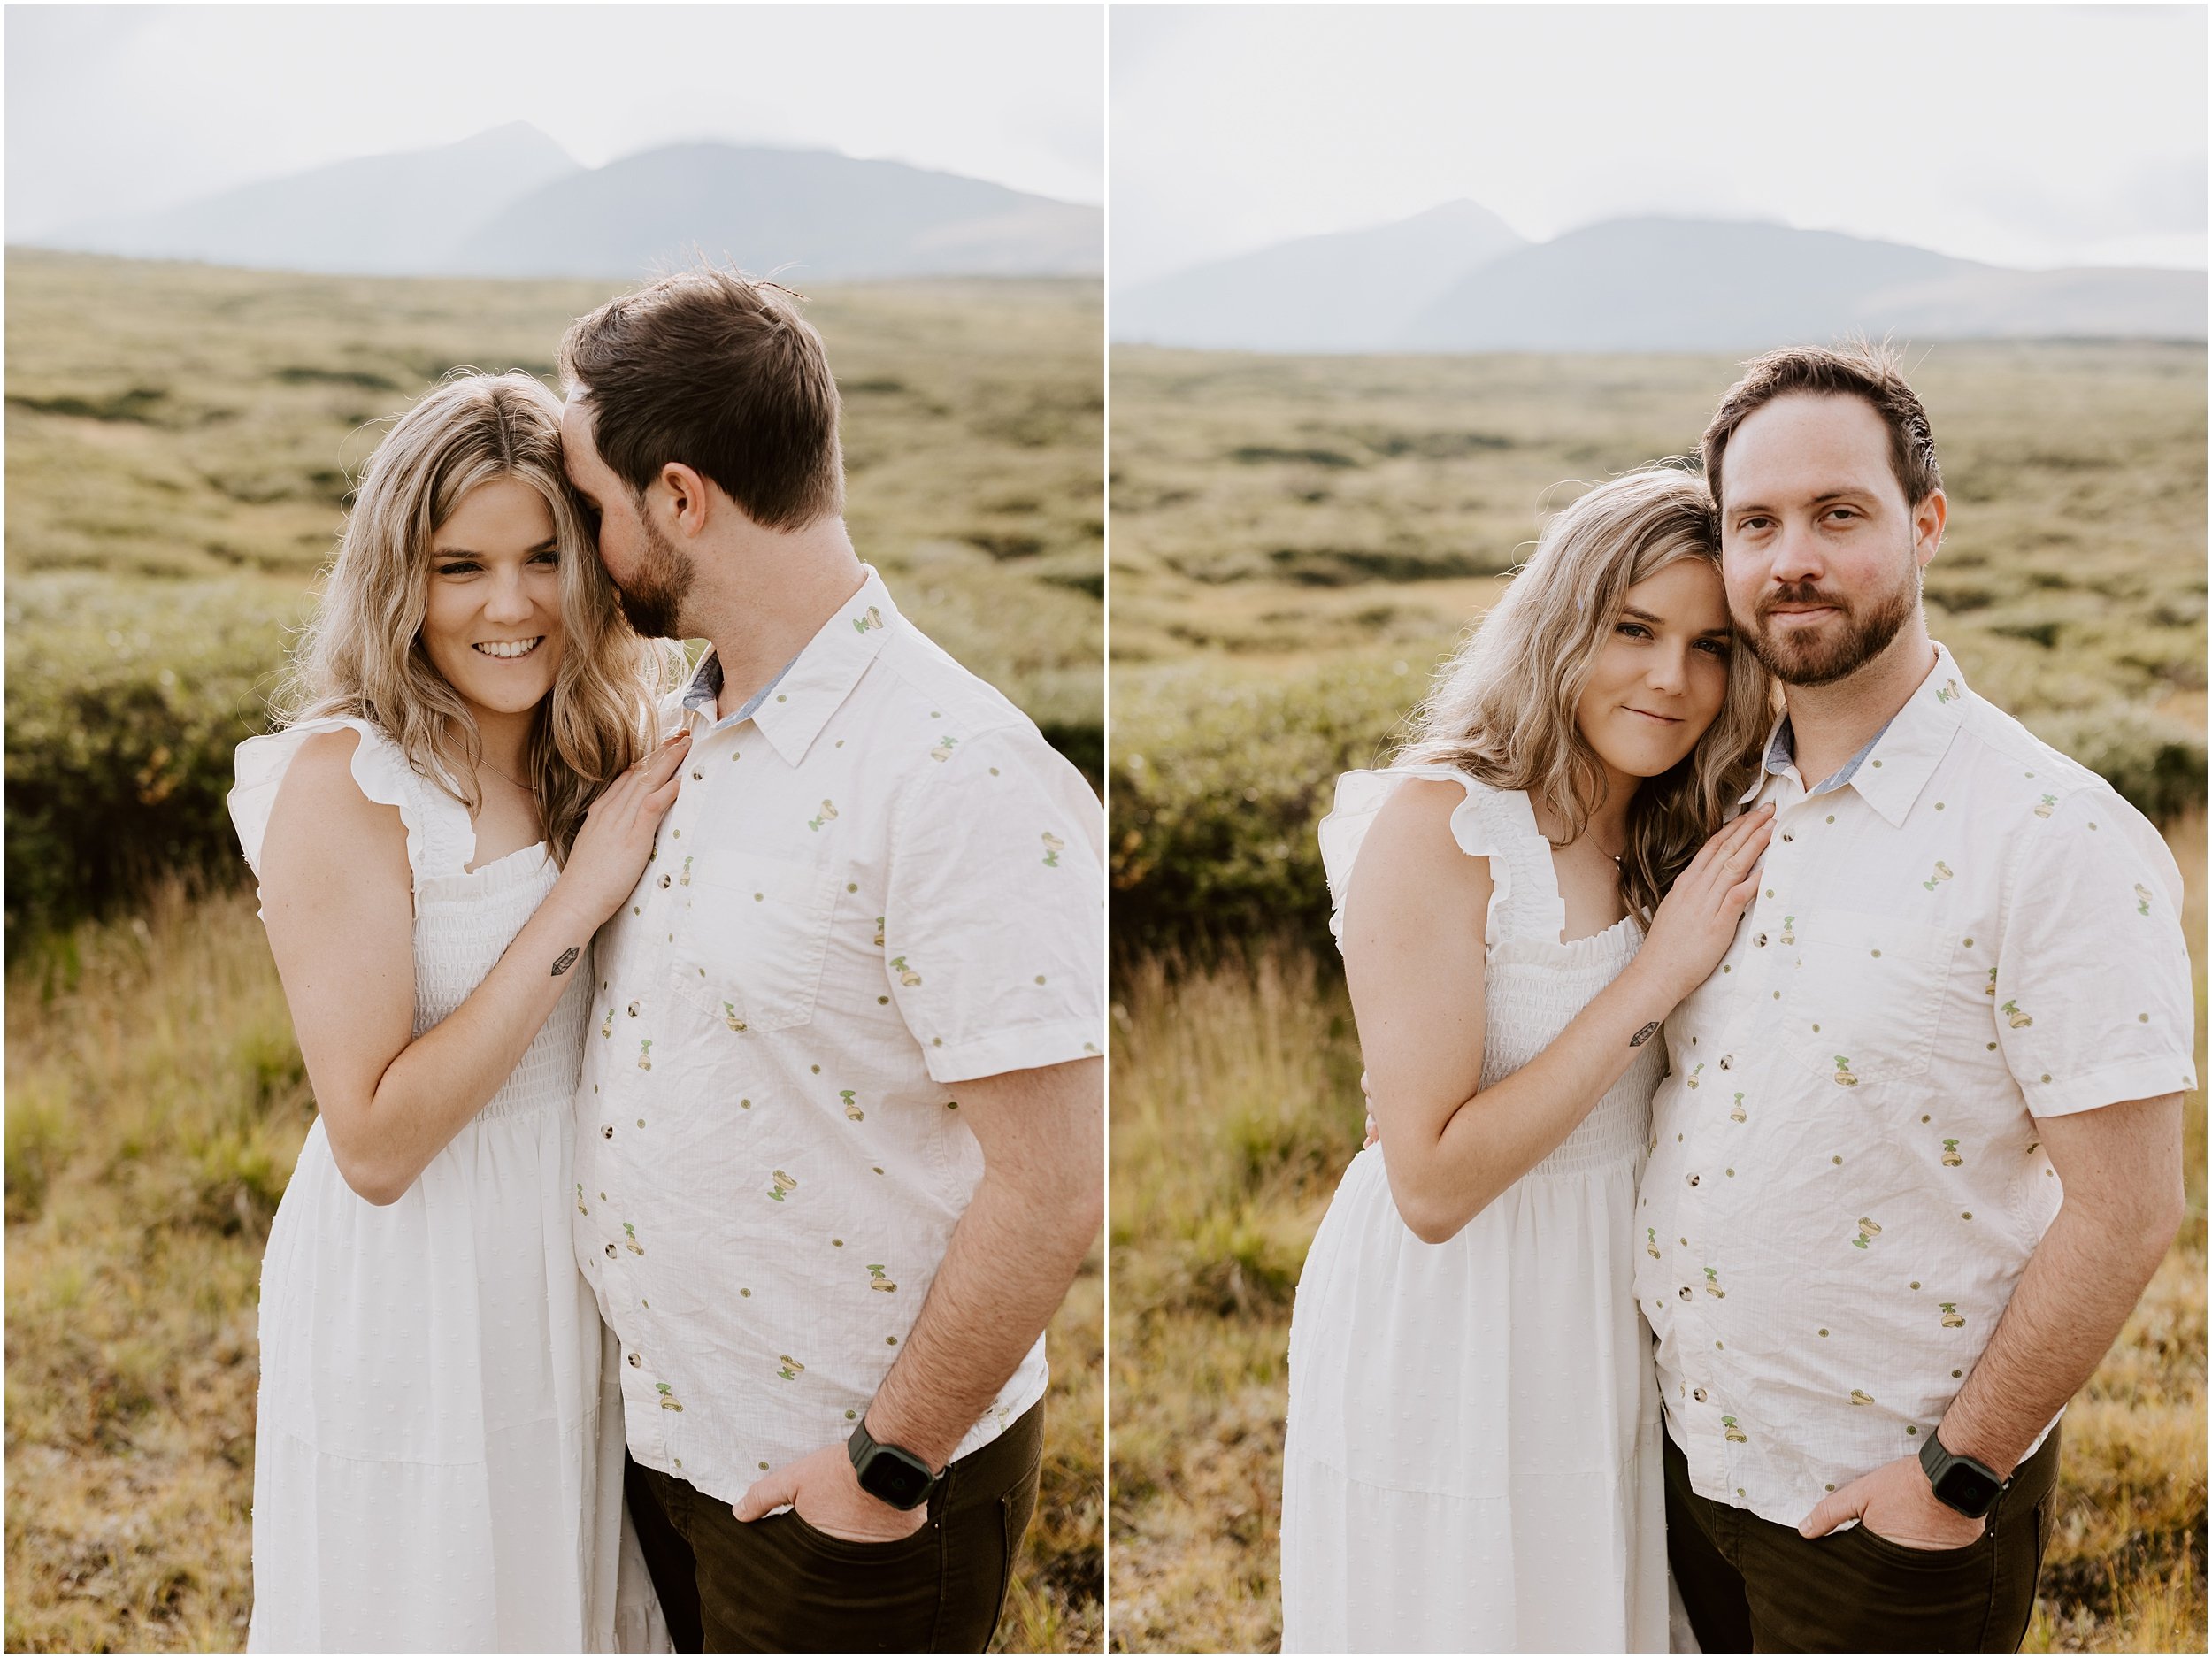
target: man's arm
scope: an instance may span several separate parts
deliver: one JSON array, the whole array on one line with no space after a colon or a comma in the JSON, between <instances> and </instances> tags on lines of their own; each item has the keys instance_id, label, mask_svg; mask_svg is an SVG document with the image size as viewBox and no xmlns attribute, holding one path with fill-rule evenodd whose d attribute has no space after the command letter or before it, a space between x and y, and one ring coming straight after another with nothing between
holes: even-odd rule
<instances>
[{"instance_id":1,"label":"man's arm","mask_svg":"<svg viewBox=\"0 0 2212 1658\"><path fill-rule=\"evenodd\" d=\"M2062 1208L2031 1257L1985 1350L1941 1421L1939 1438L1947 1451L1975 1458L2008 1478L2042 1429L2092 1376L2170 1247L2185 1209L2181 1175L2181 1095L2176 1094L2034 1121L2064 1189ZM1916 1456L1881 1466L1826 1497L1802 1523L1802 1534L1819 1537L1855 1516L1892 1541L1924 1548L1960 1547L1979 1537L1985 1522L1961 1515L1936 1500Z\"/></svg>"},{"instance_id":2,"label":"man's arm","mask_svg":"<svg viewBox=\"0 0 2212 1658\"><path fill-rule=\"evenodd\" d=\"M887 1373L864 1419L872 1438L902 1447L940 1470L1025 1355L1058 1306L1103 1221L1103 1060L1087 1059L956 1084L961 1115L983 1148L985 1172L959 1222L900 1356ZM740 1520L752 1520L788 1503L818 1530L856 1540L889 1540L910 1534L926 1521L926 1510L897 1511L861 1491L842 1440L762 1476L733 1508Z\"/></svg>"},{"instance_id":3,"label":"man's arm","mask_svg":"<svg viewBox=\"0 0 2212 1658\"><path fill-rule=\"evenodd\" d=\"M864 1418L872 1438L907 1448L940 1469L1025 1357L1064 1297L1103 1221L1103 1060L1090 1059L957 1084L961 1113L985 1152L985 1174L957 1226L901 1356L887 1374Z\"/></svg>"}]
</instances>

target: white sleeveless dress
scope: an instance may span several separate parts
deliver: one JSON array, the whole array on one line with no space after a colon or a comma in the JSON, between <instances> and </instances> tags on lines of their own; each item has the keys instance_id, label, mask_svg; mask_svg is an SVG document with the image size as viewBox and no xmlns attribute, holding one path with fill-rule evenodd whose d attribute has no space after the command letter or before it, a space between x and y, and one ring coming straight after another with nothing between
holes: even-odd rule
<instances>
[{"instance_id":1,"label":"white sleeveless dress","mask_svg":"<svg viewBox=\"0 0 2212 1658\"><path fill-rule=\"evenodd\" d=\"M354 1194L337 1171L321 1120L312 1125L274 1220L263 1265L252 1547L255 1600L247 1645L253 1650L609 1650L665 1646L641 1558L624 1562L622 1415L611 1345L572 1257L572 1103L588 1017L588 960L506 1082L396 1203L380 1209ZM396 744L368 720L329 718L241 744L230 809L248 860L257 874L264 834L283 773L306 736L348 727L361 733L351 771L365 795L401 811L413 878L417 1037L452 1013L485 977L549 890L557 872L542 842L468 871L475 835L465 805L411 770ZM624 1578L623 1626L617 1630L617 1574Z\"/></svg>"},{"instance_id":2,"label":"white sleeveless dress","mask_svg":"<svg viewBox=\"0 0 2212 1658\"><path fill-rule=\"evenodd\" d=\"M1379 1146L1353 1159L1306 1258L1293 1315L1282 1524L1283 1650L1668 1651L1670 1628L1660 1421L1649 1333L1633 1299L1634 1191L1648 1145L1650 1101L1663 1070L1661 1043L1651 1042L1561 1145L1443 1245L1422 1243L1397 1215ZM1567 944L1553 859L1525 794L1492 788L1445 766L1347 773L1319 832L1340 942L1342 901L1361 842L1387 794L1409 775L1454 781L1466 788L1450 826L1463 851L1489 859L1494 888L1486 940L1484 1088L1531 1063L1632 957L1643 937L1633 920Z\"/></svg>"}]
</instances>

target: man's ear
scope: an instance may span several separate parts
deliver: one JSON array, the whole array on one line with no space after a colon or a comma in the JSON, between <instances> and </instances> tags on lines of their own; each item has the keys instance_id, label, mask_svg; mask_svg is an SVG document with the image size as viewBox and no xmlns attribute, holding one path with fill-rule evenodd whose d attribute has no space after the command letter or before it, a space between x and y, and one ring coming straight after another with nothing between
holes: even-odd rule
<instances>
[{"instance_id":1,"label":"man's ear","mask_svg":"<svg viewBox=\"0 0 2212 1658\"><path fill-rule=\"evenodd\" d=\"M706 479L695 470L680 462L665 463L648 493L651 503L664 515L666 527L675 537L695 538L704 532L712 514L712 503Z\"/></svg>"},{"instance_id":2,"label":"man's ear","mask_svg":"<svg viewBox=\"0 0 2212 1658\"><path fill-rule=\"evenodd\" d=\"M1939 549L1947 518L1947 503L1943 491L1938 488L1912 510L1915 538L1914 550L1916 562L1924 568L1931 562Z\"/></svg>"}]
</instances>

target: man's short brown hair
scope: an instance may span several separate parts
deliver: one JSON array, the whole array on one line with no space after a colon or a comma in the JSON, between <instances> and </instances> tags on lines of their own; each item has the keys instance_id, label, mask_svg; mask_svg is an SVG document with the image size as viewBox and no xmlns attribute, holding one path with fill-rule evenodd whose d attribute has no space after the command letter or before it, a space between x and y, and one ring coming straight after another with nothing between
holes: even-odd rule
<instances>
[{"instance_id":1,"label":"man's short brown hair","mask_svg":"<svg viewBox=\"0 0 2212 1658\"><path fill-rule=\"evenodd\" d=\"M571 326L560 345L559 367L565 380L591 404L595 447L607 465L641 495L669 462L687 464L716 484L751 520L771 529L796 529L843 510L839 394L819 336L798 312L788 290L711 266L677 272L610 302Z\"/></svg>"},{"instance_id":2,"label":"man's short brown hair","mask_svg":"<svg viewBox=\"0 0 2212 1658\"><path fill-rule=\"evenodd\" d=\"M1892 467L1909 507L1916 508L1943 486L1925 409L1903 377L1900 356L1892 347L1859 342L1840 349L1815 347L1789 348L1763 354L1746 364L1744 376L1726 393L1701 439L1702 463L1708 486L1717 504L1723 496L1722 462L1732 434L1755 411L1780 397L1794 394L1856 396L1871 405L1890 433Z\"/></svg>"}]
</instances>

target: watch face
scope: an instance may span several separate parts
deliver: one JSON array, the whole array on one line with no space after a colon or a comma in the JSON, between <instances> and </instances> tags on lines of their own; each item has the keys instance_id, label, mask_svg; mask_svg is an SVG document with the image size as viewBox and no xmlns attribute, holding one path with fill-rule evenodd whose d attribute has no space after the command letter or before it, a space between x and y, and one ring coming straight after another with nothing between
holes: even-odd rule
<instances>
[{"instance_id":1,"label":"watch face","mask_svg":"<svg viewBox=\"0 0 2212 1658\"><path fill-rule=\"evenodd\" d=\"M860 1472L860 1483L865 1491L893 1506L903 1508L911 1507L927 1490L931 1479L928 1472L887 1447L879 1447Z\"/></svg>"},{"instance_id":2,"label":"watch face","mask_svg":"<svg viewBox=\"0 0 2212 1658\"><path fill-rule=\"evenodd\" d=\"M1985 1513L2001 1490L2001 1484L1963 1462L1954 1462L1945 1472L1934 1493L1947 1505L1966 1514L1978 1516Z\"/></svg>"}]
</instances>

